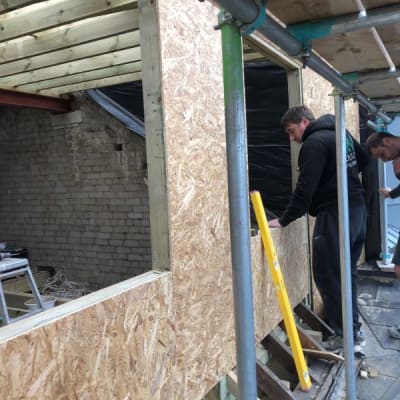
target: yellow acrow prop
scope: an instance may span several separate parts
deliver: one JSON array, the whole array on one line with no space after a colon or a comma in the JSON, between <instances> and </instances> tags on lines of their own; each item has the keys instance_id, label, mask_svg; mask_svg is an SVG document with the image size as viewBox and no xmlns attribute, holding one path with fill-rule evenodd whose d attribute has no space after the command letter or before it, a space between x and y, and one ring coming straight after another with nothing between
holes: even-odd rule
<instances>
[{"instance_id":1,"label":"yellow acrow prop","mask_svg":"<svg viewBox=\"0 0 400 400\"><path fill-rule=\"evenodd\" d=\"M263 245L265 250L273 281L276 291L280 308L282 313L285 326L288 336L293 355L296 368L302 390L308 391L312 385L304 355L301 345L292 310L287 293L283 277L278 260L265 213L260 194L258 191L252 191L250 195L253 207L261 234Z\"/></svg>"}]
</instances>

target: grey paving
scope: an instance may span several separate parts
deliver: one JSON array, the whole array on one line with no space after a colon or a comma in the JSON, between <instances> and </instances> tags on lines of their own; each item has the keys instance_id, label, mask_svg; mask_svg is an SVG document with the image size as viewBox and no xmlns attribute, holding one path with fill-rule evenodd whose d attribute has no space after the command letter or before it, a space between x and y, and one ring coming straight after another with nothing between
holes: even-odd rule
<instances>
[{"instance_id":1,"label":"grey paving","mask_svg":"<svg viewBox=\"0 0 400 400\"><path fill-rule=\"evenodd\" d=\"M356 373L356 384L357 400L400 400L400 340L392 339L387 332L391 324L400 324L400 287L399 282L393 279L375 279L370 278L360 281L359 295L360 299L360 312L367 343L363 348L366 356L365 361L367 368L376 370L378 376L362 379ZM325 400L346 400L345 374L343 369L341 373L337 378L334 384Z\"/></svg>"}]
</instances>

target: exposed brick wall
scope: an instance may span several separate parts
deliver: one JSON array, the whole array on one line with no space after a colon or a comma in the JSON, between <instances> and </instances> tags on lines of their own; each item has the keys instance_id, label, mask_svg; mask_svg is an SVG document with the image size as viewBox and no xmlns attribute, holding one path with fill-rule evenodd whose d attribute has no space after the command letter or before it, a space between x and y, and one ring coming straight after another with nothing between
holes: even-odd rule
<instances>
[{"instance_id":1,"label":"exposed brick wall","mask_svg":"<svg viewBox=\"0 0 400 400\"><path fill-rule=\"evenodd\" d=\"M71 114L56 115L46 111L5 107L0 111L0 241L7 241L11 246L28 247L32 267L51 266L64 271L68 279L88 282L95 286L106 286L151 269L151 256L148 199L146 180L145 149L145 140L129 130L85 96L77 98L77 111Z\"/></svg>"}]
</instances>

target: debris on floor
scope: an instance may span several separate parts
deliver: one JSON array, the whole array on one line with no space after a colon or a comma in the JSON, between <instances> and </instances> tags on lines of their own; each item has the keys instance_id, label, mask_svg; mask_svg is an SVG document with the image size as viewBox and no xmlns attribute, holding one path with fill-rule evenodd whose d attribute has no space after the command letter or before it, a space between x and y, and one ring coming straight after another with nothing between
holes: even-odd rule
<instances>
[{"instance_id":1,"label":"debris on floor","mask_svg":"<svg viewBox=\"0 0 400 400\"><path fill-rule=\"evenodd\" d=\"M89 284L80 282L72 281L68 280L64 274L61 271L57 271L54 276L50 277L41 287L41 292L44 294L51 295L57 297L72 299L78 298L90 293L94 290L89 289Z\"/></svg>"}]
</instances>

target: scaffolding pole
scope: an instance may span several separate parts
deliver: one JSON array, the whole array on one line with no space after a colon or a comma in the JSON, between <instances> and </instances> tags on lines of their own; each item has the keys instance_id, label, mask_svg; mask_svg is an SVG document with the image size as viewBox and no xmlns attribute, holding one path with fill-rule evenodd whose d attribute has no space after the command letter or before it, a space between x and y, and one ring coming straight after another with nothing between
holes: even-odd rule
<instances>
[{"instance_id":1,"label":"scaffolding pole","mask_svg":"<svg viewBox=\"0 0 400 400\"><path fill-rule=\"evenodd\" d=\"M353 321L352 316L352 302L351 269L350 244L348 192L346 152L346 140L345 117L344 100L342 94L336 94L335 99L336 133L336 149L337 171L338 209L340 261L341 281L342 307L343 333L345 364L346 390L346 400L356 400L355 372L354 351Z\"/></svg>"},{"instance_id":2,"label":"scaffolding pole","mask_svg":"<svg viewBox=\"0 0 400 400\"><path fill-rule=\"evenodd\" d=\"M247 167L247 147L243 68L242 41L239 29L235 24L227 22L228 14L221 12L219 16L219 24L222 34L224 89L227 151L230 225L231 250L236 342L238 381L240 400L255 400L257 396L255 343L252 287L249 204Z\"/></svg>"}]
</instances>

